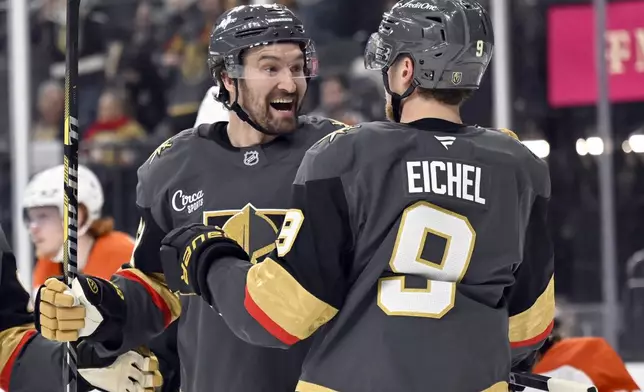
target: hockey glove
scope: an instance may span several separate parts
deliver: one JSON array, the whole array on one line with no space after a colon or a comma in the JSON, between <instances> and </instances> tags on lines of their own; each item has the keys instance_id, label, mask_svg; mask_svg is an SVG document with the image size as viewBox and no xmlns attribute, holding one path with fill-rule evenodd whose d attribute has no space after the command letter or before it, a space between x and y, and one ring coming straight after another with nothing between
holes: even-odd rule
<instances>
[{"instance_id":1,"label":"hockey glove","mask_svg":"<svg viewBox=\"0 0 644 392\"><path fill-rule=\"evenodd\" d=\"M178 291L183 294L196 294L202 297L207 303L212 304L209 291L207 287L207 275L211 266L222 257L229 256L244 260L250 260L248 254L233 240L227 237L222 229L212 226L205 226L201 224L194 224L171 231L162 241L160 255L166 280L171 290Z\"/></svg>"},{"instance_id":2,"label":"hockey glove","mask_svg":"<svg viewBox=\"0 0 644 392\"><path fill-rule=\"evenodd\" d=\"M77 340L82 337L87 337L96 342L102 342L119 335L126 316L126 305L123 294L117 285L99 278L79 275L73 280L71 289L58 278L49 278L39 289L35 299L35 321L36 329L47 339L64 342Z\"/></svg>"},{"instance_id":3,"label":"hockey glove","mask_svg":"<svg viewBox=\"0 0 644 392\"><path fill-rule=\"evenodd\" d=\"M93 387L102 391L113 392L152 392L164 382L159 369L159 362L152 352L145 348L130 351L117 357L100 358L89 344L83 342L78 345L78 370L81 377Z\"/></svg>"}]
</instances>

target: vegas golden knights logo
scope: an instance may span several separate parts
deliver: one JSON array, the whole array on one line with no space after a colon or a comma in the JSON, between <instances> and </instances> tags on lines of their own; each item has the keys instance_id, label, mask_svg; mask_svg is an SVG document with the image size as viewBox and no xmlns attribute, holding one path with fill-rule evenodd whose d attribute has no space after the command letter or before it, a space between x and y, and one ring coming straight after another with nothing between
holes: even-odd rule
<instances>
[{"instance_id":1,"label":"vegas golden knights logo","mask_svg":"<svg viewBox=\"0 0 644 392\"><path fill-rule=\"evenodd\" d=\"M459 85L462 81L462 72L453 72L452 75L452 83L455 85Z\"/></svg>"},{"instance_id":2,"label":"vegas golden knights logo","mask_svg":"<svg viewBox=\"0 0 644 392\"><path fill-rule=\"evenodd\" d=\"M206 225L221 227L225 232L227 236L233 239L240 244L245 251L250 255L252 264L255 264L275 249L275 241L283 222L287 210L283 209L257 209L250 203L239 210L204 211L203 216L203 223Z\"/></svg>"}]
</instances>

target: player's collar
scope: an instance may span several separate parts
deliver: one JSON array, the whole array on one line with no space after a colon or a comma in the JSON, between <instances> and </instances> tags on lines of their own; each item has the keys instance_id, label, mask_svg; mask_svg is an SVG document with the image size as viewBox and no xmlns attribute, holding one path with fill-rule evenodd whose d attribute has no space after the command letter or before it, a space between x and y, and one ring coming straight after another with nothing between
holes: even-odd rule
<instances>
[{"instance_id":1,"label":"player's collar","mask_svg":"<svg viewBox=\"0 0 644 392\"><path fill-rule=\"evenodd\" d=\"M286 135L280 135L273 140L269 142L255 146L239 148L232 145L227 132L228 122L218 122L213 124L200 126L198 129L199 136L215 142L227 152L223 155L229 155L228 159L232 162L243 166L262 167L286 157L290 152L292 144L292 134Z\"/></svg>"},{"instance_id":2,"label":"player's collar","mask_svg":"<svg viewBox=\"0 0 644 392\"><path fill-rule=\"evenodd\" d=\"M248 149L246 148L239 148L232 145L227 131L228 122L218 122L205 127L199 127L198 131L200 136L214 141L227 150L237 152ZM254 147L252 148L258 148L260 147L265 150L271 148L275 148L272 146L280 146L283 148L285 144L289 143L291 134L287 135L280 135L271 141ZM277 149L281 147L274 147Z\"/></svg>"},{"instance_id":3,"label":"player's collar","mask_svg":"<svg viewBox=\"0 0 644 392\"><path fill-rule=\"evenodd\" d=\"M422 118L424 119L417 120L407 124L409 126L423 130L432 131L438 131L457 132L463 129L468 127L468 125L455 123L441 119L435 118Z\"/></svg>"}]
</instances>

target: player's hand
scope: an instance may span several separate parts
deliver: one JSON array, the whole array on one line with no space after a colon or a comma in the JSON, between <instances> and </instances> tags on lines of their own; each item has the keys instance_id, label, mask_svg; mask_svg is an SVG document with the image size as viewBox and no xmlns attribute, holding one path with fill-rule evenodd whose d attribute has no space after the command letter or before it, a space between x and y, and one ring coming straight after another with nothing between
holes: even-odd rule
<instances>
[{"instance_id":1,"label":"player's hand","mask_svg":"<svg viewBox=\"0 0 644 392\"><path fill-rule=\"evenodd\" d=\"M78 363L80 376L93 387L103 391L112 392L152 392L163 384L163 379L159 369L159 361L151 351L144 347L130 351L117 357L100 358L90 346L83 342L78 347Z\"/></svg>"},{"instance_id":2,"label":"player's hand","mask_svg":"<svg viewBox=\"0 0 644 392\"><path fill-rule=\"evenodd\" d=\"M58 278L50 278L39 289L35 299L35 321L36 329L47 339L63 342L75 341L82 337L91 337L91 340L100 342L118 335L126 315L125 301L122 292L112 283L99 278L79 275L73 280L71 289Z\"/></svg>"},{"instance_id":3,"label":"player's hand","mask_svg":"<svg viewBox=\"0 0 644 392\"><path fill-rule=\"evenodd\" d=\"M250 260L248 254L233 240L226 236L223 230L218 227L199 224L194 224L179 228L170 232L162 241L160 257L162 262L165 276L170 288L183 294L196 294L203 297L210 304L209 292L206 281L209 270L213 263L224 257L229 256L244 260Z\"/></svg>"}]
</instances>

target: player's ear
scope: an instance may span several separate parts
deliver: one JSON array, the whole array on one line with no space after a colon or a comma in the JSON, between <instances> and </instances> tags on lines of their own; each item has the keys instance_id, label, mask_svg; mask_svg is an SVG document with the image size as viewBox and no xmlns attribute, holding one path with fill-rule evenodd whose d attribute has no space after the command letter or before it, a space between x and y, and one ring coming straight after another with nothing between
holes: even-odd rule
<instances>
[{"instance_id":1,"label":"player's ear","mask_svg":"<svg viewBox=\"0 0 644 392\"><path fill-rule=\"evenodd\" d=\"M224 87L229 93L230 97L234 101L235 90L234 81L232 78L230 78L226 72L222 72L221 77Z\"/></svg>"},{"instance_id":2,"label":"player's ear","mask_svg":"<svg viewBox=\"0 0 644 392\"><path fill-rule=\"evenodd\" d=\"M414 67L413 60L409 57L405 55L400 63L400 77L402 78L403 84L405 90L412 84L414 72Z\"/></svg>"},{"instance_id":3,"label":"player's ear","mask_svg":"<svg viewBox=\"0 0 644 392\"><path fill-rule=\"evenodd\" d=\"M224 88L229 91L227 92L234 93L235 91L235 82L234 80L230 78L226 72L222 72L221 75L221 81L224 82Z\"/></svg>"}]
</instances>

